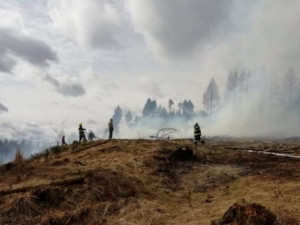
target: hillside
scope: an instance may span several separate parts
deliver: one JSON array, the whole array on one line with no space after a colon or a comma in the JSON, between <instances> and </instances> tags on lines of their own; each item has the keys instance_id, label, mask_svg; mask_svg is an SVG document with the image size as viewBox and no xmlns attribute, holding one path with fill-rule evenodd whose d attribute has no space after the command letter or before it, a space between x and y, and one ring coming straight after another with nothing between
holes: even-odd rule
<instances>
[{"instance_id":1,"label":"hillside","mask_svg":"<svg viewBox=\"0 0 300 225\"><path fill-rule=\"evenodd\" d=\"M178 225L211 224L212 220L220 219L230 206L243 199L248 202L262 204L276 215L279 224L300 224L300 159L275 155L272 153L286 153L290 156L300 155L300 143L299 139L276 140L235 139L229 138L212 138L204 145L195 146L191 140L113 140L109 141L105 140L70 145L62 149L57 148L47 154L42 154L28 160L17 157L15 161L0 167L0 224L16 224L20 225L37 224L44 225L81 224L107 224L122 225L145 224L158 225L163 224ZM262 152L273 154L262 154ZM256 152L246 152L251 150Z\"/></svg>"}]
</instances>

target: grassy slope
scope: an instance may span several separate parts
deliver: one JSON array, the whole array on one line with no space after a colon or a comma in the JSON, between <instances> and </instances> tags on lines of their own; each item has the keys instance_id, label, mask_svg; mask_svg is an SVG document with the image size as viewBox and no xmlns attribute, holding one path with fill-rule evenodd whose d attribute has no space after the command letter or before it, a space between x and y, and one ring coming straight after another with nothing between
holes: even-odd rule
<instances>
[{"instance_id":1,"label":"grassy slope","mask_svg":"<svg viewBox=\"0 0 300 225\"><path fill-rule=\"evenodd\" d=\"M31 187L25 192L6 195L0 197L0 224L154 224L209 224L212 219L220 218L230 205L242 199L252 202L261 203L273 211L286 224L299 224L300 218L299 210L300 202L300 160L296 160L226 149L223 147L229 145L245 145L265 149L277 147L284 149L292 146L296 155L298 142L288 143L257 140L240 140L209 140L205 146L194 146L192 142L187 140L171 140L161 141L139 140L124 140L98 141L65 148L62 152L21 162L0 168L0 190L13 189ZM194 149L197 159L190 161L171 161L170 154L179 147L189 147ZM49 185L53 181L60 181L79 177L84 178L84 182L67 185Z\"/></svg>"}]
</instances>

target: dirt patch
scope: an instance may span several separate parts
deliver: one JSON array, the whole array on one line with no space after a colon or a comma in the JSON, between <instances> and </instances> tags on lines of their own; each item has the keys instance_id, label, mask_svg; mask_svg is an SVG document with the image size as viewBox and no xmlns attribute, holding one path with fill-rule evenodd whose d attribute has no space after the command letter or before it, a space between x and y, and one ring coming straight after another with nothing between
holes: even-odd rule
<instances>
[{"instance_id":1,"label":"dirt patch","mask_svg":"<svg viewBox=\"0 0 300 225\"><path fill-rule=\"evenodd\" d=\"M198 158L194 155L194 150L188 147L181 147L176 150L171 152L169 156L169 159L170 163L173 163L177 161L194 161Z\"/></svg>"},{"instance_id":2,"label":"dirt patch","mask_svg":"<svg viewBox=\"0 0 300 225\"><path fill-rule=\"evenodd\" d=\"M212 190L218 187L223 186L226 188L230 188L226 186L226 185L236 180L237 178L237 176L231 174L223 173L225 174L215 175L214 175L203 180L196 182L194 186L193 191L196 192L204 193L208 191Z\"/></svg>"},{"instance_id":3,"label":"dirt patch","mask_svg":"<svg viewBox=\"0 0 300 225\"><path fill-rule=\"evenodd\" d=\"M212 221L211 225L274 225L278 224L276 221L276 216L265 207L259 204L254 203L250 204L245 202L241 202L243 203L237 203L232 206L228 209L220 220L216 221Z\"/></svg>"},{"instance_id":4,"label":"dirt patch","mask_svg":"<svg viewBox=\"0 0 300 225\"><path fill-rule=\"evenodd\" d=\"M179 149L173 150L164 149L156 152L151 163L155 165L160 165L159 168L160 170L161 168L162 167L175 168L179 166L180 168L181 162L183 162L188 161L193 162L197 161L198 157L194 154L194 150L188 147L180 147ZM149 162L145 162L146 166Z\"/></svg>"},{"instance_id":5,"label":"dirt patch","mask_svg":"<svg viewBox=\"0 0 300 225\"><path fill-rule=\"evenodd\" d=\"M62 190L62 189L55 187L48 187L44 188L39 188L32 191L31 194L37 203L38 203L43 206L51 207L55 207L59 206L60 203L65 200L65 194Z\"/></svg>"},{"instance_id":6,"label":"dirt patch","mask_svg":"<svg viewBox=\"0 0 300 225\"><path fill-rule=\"evenodd\" d=\"M154 154L152 160L145 162L145 165L153 167L153 172L150 174L153 175L162 176L162 184L167 188L174 191L179 188L179 181L178 170L184 168L190 168L189 164L197 161L198 159L194 152L193 148L185 147L180 147L175 150L165 149L158 151Z\"/></svg>"}]
</instances>

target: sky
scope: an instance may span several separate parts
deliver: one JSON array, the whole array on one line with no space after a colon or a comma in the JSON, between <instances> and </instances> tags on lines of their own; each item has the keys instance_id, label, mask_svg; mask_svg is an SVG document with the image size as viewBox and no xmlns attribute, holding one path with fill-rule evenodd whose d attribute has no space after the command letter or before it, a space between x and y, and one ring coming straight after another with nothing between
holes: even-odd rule
<instances>
[{"instance_id":1,"label":"sky","mask_svg":"<svg viewBox=\"0 0 300 225\"><path fill-rule=\"evenodd\" d=\"M166 106L170 97L176 102L191 98L197 110L203 110L202 96L211 78L214 77L222 92L227 75L231 70L240 69L250 70L254 73L264 70L271 76L280 76L292 66L298 74L300 70L300 32L299 28L300 14L300 0L254 0L250 1L230 0L89 0L82 1L68 0L0 0L0 134L2 138L36 138L51 137L55 135L54 129L58 129L63 121L67 121L66 126L69 131L76 130L78 123L82 122L89 128L101 130L106 127L115 107L119 105L124 109L130 109L136 114L140 113L147 98L157 99L158 103ZM223 135L231 129L230 123L223 123L225 127Z\"/></svg>"}]
</instances>

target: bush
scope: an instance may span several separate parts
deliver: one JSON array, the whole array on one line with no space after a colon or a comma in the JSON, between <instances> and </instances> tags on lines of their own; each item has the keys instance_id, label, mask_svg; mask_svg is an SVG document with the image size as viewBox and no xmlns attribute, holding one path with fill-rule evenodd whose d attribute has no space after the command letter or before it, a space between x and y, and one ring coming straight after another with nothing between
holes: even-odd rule
<instances>
[{"instance_id":1,"label":"bush","mask_svg":"<svg viewBox=\"0 0 300 225\"><path fill-rule=\"evenodd\" d=\"M77 148L80 143L77 141L73 141L73 142L71 146L71 147L73 151Z\"/></svg>"},{"instance_id":2,"label":"bush","mask_svg":"<svg viewBox=\"0 0 300 225\"><path fill-rule=\"evenodd\" d=\"M52 146L54 147L50 147L52 148L50 149L52 153L56 154L61 152L61 150L62 150L60 146Z\"/></svg>"}]
</instances>

